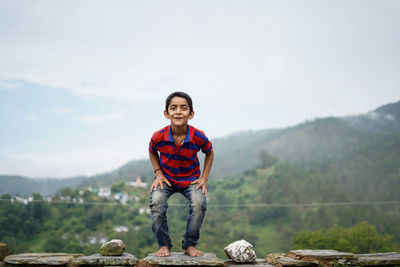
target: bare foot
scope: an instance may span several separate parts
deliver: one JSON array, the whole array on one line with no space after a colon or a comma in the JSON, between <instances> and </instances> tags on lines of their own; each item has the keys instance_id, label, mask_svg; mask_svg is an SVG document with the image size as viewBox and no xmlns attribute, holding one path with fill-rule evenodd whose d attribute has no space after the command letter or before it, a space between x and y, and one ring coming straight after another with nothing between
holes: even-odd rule
<instances>
[{"instance_id":1,"label":"bare foot","mask_svg":"<svg viewBox=\"0 0 400 267\"><path fill-rule=\"evenodd\" d=\"M201 251L196 249L195 247L191 246L187 248L186 248L184 252L185 254L190 256L193 257L203 256L204 254L205 253Z\"/></svg>"},{"instance_id":2,"label":"bare foot","mask_svg":"<svg viewBox=\"0 0 400 267\"><path fill-rule=\"evenodd\" d=\"M170 249L168 247L164 246L162 246L155 254L155 256L161 257L165 257L170 256Z\"/></svg>"}]
</instances>

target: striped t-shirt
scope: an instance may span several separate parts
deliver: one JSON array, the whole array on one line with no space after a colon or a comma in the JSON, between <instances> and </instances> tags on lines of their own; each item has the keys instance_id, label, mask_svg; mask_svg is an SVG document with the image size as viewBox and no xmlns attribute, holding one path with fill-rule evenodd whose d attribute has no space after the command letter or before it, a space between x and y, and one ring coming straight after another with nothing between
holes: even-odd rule
<instances>
[{"instance_id":1,"label":"striped t-shirt","mask_svg":"<svg viewBox=\"0 0 400 267\"><path fill-rule=\"evenodd\" d=\"M209 154L212 150L212 145L211 143L203 132L189 125L184 142L179 146L176 145L173 138L170 125L154 133L150 141L149 147L149 151L153 153L159 152L161 167L166 178L170 180L175 185L182 188L189 186L191 182L199 178L200 176L200 168L197 153L200 149L204 154Z\"/></svg>"}]
</instances>

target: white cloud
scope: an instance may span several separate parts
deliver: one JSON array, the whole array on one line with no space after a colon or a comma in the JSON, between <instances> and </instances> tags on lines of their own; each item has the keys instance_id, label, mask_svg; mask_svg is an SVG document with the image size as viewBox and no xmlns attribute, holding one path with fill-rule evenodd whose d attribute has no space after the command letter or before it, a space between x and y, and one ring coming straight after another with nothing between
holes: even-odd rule
<instances>
[{"instance_id":1,"label":"white cloud","mask_svg":"<svg viewBox=\"0 0 400 267\"><path fill-rule=\"evenodd\" d=\"M0 90L3 89L15 89L20 87L21 86L20 83L16 82L2 81L0 79Z\"/></svg>"},{"instance_id":2,"label":"white cloud","mask_svg":"<svg viewBox=\"0 0 400 267\"><path fill-rule=\"evenodd\" d=\"M44 177L49 176L62 178L91 173L100 173L109 171L127 162L131 157L131 152L127 149L113 149L109 148L101 149L94 149L82 150L77 148L72 150L22 153L16 153L7 155L6 158L0 157L3 160L0 163L0 173L24 175L38 177ZM15 173L15 167L11 165L19 166L18 173ZM71 167L65 169L66 165Z\"/></svg>"},{"instance_id":3,"label":"white cloud","mask_svg":"<svg viewBox=\"0 0 400 267\"><path fill-rule=\"evenodd\" d=\"M97 1L95 6L92 1L22 1L0 1L0 90L17 88L19 80L27 89L45 87L53 92L50 103L56 107L48 111L58 114L71 115L79 122L93 123L88 131L108 126L101 122L122 121L128 117L132 125L141 125L141 135L149 135L166 121L162 117L162 102L172 90L185 90L193 97L196 114L193 123L212 137L243 130L289 126L315 117L347 115L366 112L386 103L400 99L399 83L400 39L397 33L400 17L393 1L366 1L362 2L334 1L252 1L248 3L227 0L215 1ZM88 111L94 105L82 107L79 103L64 102L58 96L59 89L65 89L77 96L89 101L95 98L107 98L104 102L121 104L116 109L127 110L108 113L101 104L94 115ZM74 134L70 138L81 139L82 130L77 127L63 132ZM28 116L29 121L38 121L43 113L34 109ZM129 143L132 136L123 140L110 134L104 139ZM73 126L63 121L67 116L57 116L56 125ZM140 131L133 131L136 141ZM118 126L124 130L127 126L122 123ZM141 155L142 148L135 150ZM127 102L132 105L125 109ZM70 171L67 163L66 173Z\"/></svg>"},{"instance_id":4,"label":"white cloud","mask_svg":"<svg viewBox=\"0 0 400 267\"><path fill-rule=\"evenodd\" d=\"M235 5L223 0L219 5L209 1L165 4L161 1L156 5L133 2L118 2L112 5L113 14L109 14L110 4L105 1L98 1L94 11L92 4L79 3L79 8L66 1L53 4L39 1L32 4L27 1L22 4L5 5L2 15L12 27L0 27L2 42L0 76L9 79L18 79L55 88L65 88L80 96L96 96L121 99L152 99L164 96L171 90L184 88L225 99L228 94L234 106L244 100L251 101L251 92L261 104L268 105L269 98L284 101L291 97L305 102L306 107L315 102L309 99L313 98L321 102L332 102L331 95L341 102L347 101L345 95L352 92L356 94L362 90L372 92L370 73L377 73L376 64L359 62L365 58L360 52L360 46L369 54L380 54L380 50L368 45L371 35L363 34L375 24L367 20L355 25L344 13L343 18L327 11L328 7L341 10L343 4L311 4L312 8L308 10L309 2L278 5L263 1L248 5ZM393 42L393 28L387 27L385 32L372 32L384 47L388 41L398 44L398 38ZM366 19L376 5L370 3L360 7L360 19ZM398 82L393 75L383 69L378 70L385 78L373 80ZM356 64L360 63L369 69L367 74ZM308 12L305 17L297 8ZM391 89L389 98L397 94ZM180 12L178 7L185 8L186 12ZM326 103L317 108L327 108ZM392 18L390 13L385 19Z\"/></svg>"},{"instance_id":5,"label":"white cloud","mask_svg":"<svg viewBox=\"0 0 400 267\"><path fill-rule=\"evenodd\" d=\"M395 116L391 114L386 114L384 117L386 120L393 121L395 120Z\"/></svg>"},{"instance_id":6,"label":"white cloud","mask_svg":"<svg viewBox=\"0 0 400 267\"><path fill-rule=\"evenodd\" d=\"M54 108L50 110L52 112L58 114L67 115L76 113L76 111L74 109L66 107L56 107L58 108Z\"/></svg>"},{"instance_id":7,"label":"white cloud","mask_svg":"<svg viewBox=\"0 0 400 267\"><path fill-rule=\"evenodd\" d=\"M366 116L371 119L373 120L377 120L379 118L379 114L377 112L373 111L369 112L364 116Z\"/></svg>"},{"instance_id":8,"label":"white cloud","mask_svg":"<svg viewBox=\"0 0 400 267\"><path fill-rule=\"evenodd\" d=\"M110 121L119 120L123 118L125 114L124 112L115 112L113 113L97 115L88 115L80 116L77 120L82 122L95 123L105 122Z\"/></svg>"},{"instance_id":9,"label":"white cloud","mask_svg":"<svg viewBox=\"0 0 400 267\"><path fill-rule=\"evenodd\" d=\"M26 117L28 121L32 122L36 122L41 120L39 115L35 113L28 113Z\"/></svg>"}]
</instances>

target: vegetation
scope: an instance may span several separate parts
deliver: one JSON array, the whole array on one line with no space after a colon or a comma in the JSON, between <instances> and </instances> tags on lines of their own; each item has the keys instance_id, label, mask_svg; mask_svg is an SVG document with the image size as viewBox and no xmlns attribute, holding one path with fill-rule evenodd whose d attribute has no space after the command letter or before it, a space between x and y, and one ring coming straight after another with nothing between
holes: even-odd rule
<instances>
[{"instance_id":1,"label":"vegetation","mask_svg":"<svg viewBox=\"0 0 400 267\"><path fill-rule=\"evenodd\" d=\"M223 248L230 243L240 239L245 239L254 245L258 255L264 255L275 252L286 252L293 248L329 248L355 252L366 252L398 250L400 241L397 227L400 223L399 205L382 206L378 205L359 206L355 205L340 205L354 200L351 195L346 194L334 179L322 172L319 167L310 171L289 162L279 162L271 156L264 153L266 160L261 160L263 167L253 168L242 174L219 181L209 181L208 211L203 225L199 248L216 254L224 259ZM157 248L151 229L151 216L145 211L148 207L148 189L129 187L118 181L110 188L117 194L122 192L130 196L128 203L124 205L113 199L102 198L88 189L79 191L65 188L54 199L61 202L31 202L26 205L18 202L0 201L0 241L9 244L13 252L43 251L48 252L77 252L89 255L97 252L102 242L114 238L124 239L127 251L139 257L144 257ZM188 212L187 207L181 208L188 201L179 195L171 197L168 218L174 250L179 251ZM129 232L118 231L117 226L126 226ZM40 195L36 194L34 199L41 200ZM5 201L11 195L3 195ZM331 203L331 205L322 205L317 203ZM84 203L78 203L80 198Z\"/></svg>"},{"instance_id":2,"label":"vegetation","mask_svg":"<svg viewBox=\"0 0 400 267\"><path fill-rule=\"evenodd\" d=\"M214 145L216 155L212 175L208 184L209 192L207 213L202 229L199 248L216 254L224 259L223 247L239 239L245 239L254 245L257 254L261 257L269 253L284 252L294 248L327 248L359 253L393 251L399 251L400 237L400 209L398 191L400 187L400 151L399 102L377 110L379 117L335 118L320 119L285 129L243 133L215 140ZM78 186L64 187L48 202L39 194L33 194L33 202L23 203L11 199L15 192L2 191L0 206L0 242L8 243L13 252L78 252L88 255L97 253L102 242L114 238L124 239L128 252L142 258L157 248L151 229L151 219L148 209L149 193L146 189L127 186L124 181L133 181L139 174L147 183L153 178L148 161L136 161L128 164L108 174L98 175L85 180ZM171 197L168 213L169 228L173 243L173 250L179 251L188 212L187 207L181 208L188 201L179 195ZM101 197L93 188L106 184L110 186L111 198ZM380 203L380 201L396 201L389 203Z\"/></svg>"},{"instance_id":3,"label":"vegetation","mask_svg":"<svg viewBox=\"0 0 400 267\"><path fill-rule=\"evenodd\" d=\"M391 240L394 238L390 235L380 235L374 226L364 221L350 228L346 228L338 226L335 226L327 230L323 229L312 232L300 232L295 235L294 240L294 248L305 248L303 247L314 249L334 249L340 251L345 251L355 253L366 253L389 252L399 250L399 246Z\"/></svg>"}]
</instances>

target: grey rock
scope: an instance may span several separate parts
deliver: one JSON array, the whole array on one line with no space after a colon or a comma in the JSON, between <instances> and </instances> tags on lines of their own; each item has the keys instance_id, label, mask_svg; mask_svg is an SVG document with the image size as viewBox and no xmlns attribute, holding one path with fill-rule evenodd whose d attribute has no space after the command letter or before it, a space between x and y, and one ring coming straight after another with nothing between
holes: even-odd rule
<instances>
[{"instance_id":1,"label":"grey rock","mask_svg":"<svg viewBox=\"0 0 400 267\"><path fill-rule=\"evenodd\" d=\"M310 260L317 259L327 260L346 259L352 259L356 256L352 253L341 252L334 250L291 250L287 255L292 258L297 259L312 259Z\"/></svg>"},{"instance_id":2,"label":"grey rock","mask_svg":"<svg viewBox=\"0 0 400 267\"><path fill-rule=\"evenodd\" d=\"M344 265L357 266L389 266L400 265L400 254L399 254L395 252L389 252L387 253L365 254L356 254L357 259L339 260L339 263Z\"/></svg>"},{"instance_id":3,"label":"grey rock","mask_svg":"<svg viewBox=\"0 0 400 267\"><path fill-rule=\"evenodd\" d=\"M276 254L271 254L267 255L266 260L270 263L274 265L283 266L318 266L318 261L300 260L295 259L287 256L287 254L281 253L274 253Z\"/></svg>"},{"instance_id":4,"label":"grey rock","mask_svg":"<svg viewBox=\"0 0 400 267\"><path fill-rule=\"evenodd\" d=\"M104 256L119 256L123 254L125 250L125 245L123 241L119 239L114 239L104 244L103 244L100 249L100 254Z\"/></svg>"},{"instance_id":5,"label":"grey rock","mask_svg":"<svg viewBox=\"0 0 400 267\"><path fill-rule=\"evenodd\" d=\"M0 244L0 262L3 261L6 256L10 255L10 252L7 244L1 243Z\"/></svg>"},{"instance_id":6,"label":"grey rock","mask_svg":"<svg viewBox=\"0 0 400 267\"><path fill-rule=\"evenodd\" d=\"M235 262L231 260L225 260L224 263L224 267L249 267L253 266L260 267L275 267L275 265L272 265L268 263L265 259L256 259L256 261L252 263L247 264L239 263Z\"/></svg>"},{"instance_id":7,"label":"grey rock","mask_svg":"<svg viewBox=\"0 0 400 267\"><path fill-rule=\"evenodd\" d=\"M206 253L202 256L198 257L191 257L181 252L171 252L171 255L167 257L158 257L153 254L155 253L149 254L146 258L142 259L148 264L155 265L175 265L179 266L184 265L192 265L215 266L223 266L224 264L223 260L217 258L215 254L211 253Z\"/></svg>"},{"instance_id":8,"label":"grey rock","mask_svg":"<svg viewBox=\"0 0 400 267\"><path fill-rule=\"evenodd\" d=\"M99 254L95 254L90 256L85 256L77 258L73 261L72 260L72 264L77 265L90 265L111 266L122 266L133 265L136 263L137 259L134 255L128 253L124 253L120 256L103 256Z\"/></svg>"},{"instance_id":9,"label":"grey rock","mask_svg":"<svg viewBox=\"0 0 400 267\"><path fill-rule=\"evenodd\" d=\"M255 262L256 258L256 254L254 250L252 245L248 242L244 240L240 240L230 244L226 247L224 249L225 254L231 259L236 262L241 263L246 263Z\"/></svg>"},{"instance_id":10,"label":"grey rock","mask_svg":"<svg viewBox=\"0 0 400 267\"><path fill-rule=\"evenodd\" d=\"M82 254L55 253L24 253L22 254L10 255L5 258L4 261L9 264L28 265L64 265L72 262L75 258L83 256Z\"/></svg>"}]
</instances>

